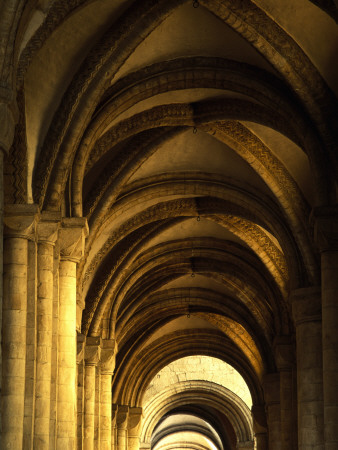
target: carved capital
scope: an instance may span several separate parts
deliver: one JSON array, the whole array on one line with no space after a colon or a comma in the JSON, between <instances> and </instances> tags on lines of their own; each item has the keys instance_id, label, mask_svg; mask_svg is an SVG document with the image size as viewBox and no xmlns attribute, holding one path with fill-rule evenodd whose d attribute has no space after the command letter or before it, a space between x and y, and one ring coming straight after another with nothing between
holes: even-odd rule
<instances>
[{"instance_id":1,"label":"carved capital","mask_svg":"<svg viewBox=\"0 0 338 450\"><path fill-rule=\"evenodd\" d=\"M63 218L61 223L61 227L59 231L60 253L61 259L74 261L78 263L84 254L84 249L85 239L88 235L88 227L86 218Z\"/></svg>"},{"instance_id":2,"label":"carved capital","mask_svg":"<svg viewBox=\"0 0 338 450\"><path fill-rule=\"evenodd\" d=\"M266 414L264 405L253 405L252 408L253 425L253 429L255 434L262 434L267 432L267 425Z\"/></svg>"},{"instance_id":3,"label":"carved capital","mask_svg":"<svg viewBox=\"0 0 338 450\"><path fill-rule=\"evenodd\" d=\"M101 373L106 374L113 375L115 367L115 363L117 351L117 345L115 340L113 339L110 339L106 340L102 340L101 359Z\"/></svg>"},{"instance_id":4,"label":"carved capital","mask_svg":"<svg viewBox=\"0 0 338 450\"><path fill-rule=\"evenodd\" d=\"M4 237L19 237L27 239L32 239L35 237L36 227L39 216L39 210L37 205L33 204L15 204L11 205L5 205L4 212Z\"/></svg>"},{"instance_id":5,"label":"carved capital","mask_svg":"<svg viewBox=\"0 0 338 450\"><path fill-rule=\"evenodd\" d=\"M276 365L279 371L284 370L292 370L295 363L295 350L293 341L291 336L276 336L273 343L275 357Z\"/></svg>"},{"instance_id":6,"label":"carved capital","mask_svg":"<svg viewBox=\"0 0 338 450\"><path fill-rule=\"evenodd\" d=\"M119 405L117 406L116 419L116 425L118 429L122 429L127 430L129 411L129 406L125 405Z\"/></svg>"},{"instance_id":7,"label":"carved capital","mask_svg":"<svg viewBox=\"0 0 338 450\"><path fill-rule=\"evenodd\" d=\"M99 337L87 337L84 352L85 365L94 365L96 366L100 361L101 355L101 338Z\"/></svg>"},{"instance_id":8,"label":"carved capital","mask_svg":"<svg viewBox=\"0 0 338 450\"><path fill-rule=\"evenodd\" d=\"M117 415L118 405L113 403L111 406L112 423L112 427L116 425Z\"/></svg>"},{"instance_id":9,"label":"carved capital","mask_svg":"<svg viewBox=\"0 0 338 450\"><path fill-rule=\"evenodd\" d=\"M266 403L268 406L274 404L276 404L280 402L280 377L279 373L272 373L264 375L263 380L263 385L264 395Z\"/></svg>"},{"instance_id":10,"label":"carved capital","mask_svg":"<svg viewBox=\"0 0 338 450\"><path fill-rule=\"evenodd\" d=\"M250 450L254 450L254 441L242 441L237 443L237 449L243 449Z\"/></svg>"},{"instance_id":11,"label":"carved capital","mask_svg":"<svg viewBox=\"0 0 338 450\"><path fill-rule=\"evenodd\" d=\"M333 251L338 251L338 205L333 206L321 207L315 208L312 212L312 218L314 222L314 238L317 246L320 252Z\"/></svg>"},{"instance_id":12,"label":"carved capital","mask_svg":"<svg viewBox=\"0 0 338 450\"><path fill-rule=\"evenodd\" d=\"M60 225L61 221L61 217L60 213L51 212L47 211L43 211L40 220L37 225L37 238L39 243L46 243L54 245L58 237L58 232Z\"/></svg>"},{"instance_id":13,"label":"carved capital","mask_svg":"<svg viewBox=\"0 0 338 450\"><path fill-rule=\"evenodd\" d=\"M140 407L130 407L129 409L128 424L128 436L131 437L138 437L139 433L139 429L141 424L142 412L142 408Z\"/></svg>"},{"instance_id":14,"label":"carved capital","mask_svg":"<svg viewBox=\"0 0 338 450\"><path fill-rule=\"evenodd\" d=\"M292 292L290 296L290 300L292 307L292 313L294 321L297 326L303 323L308 322L316 322L321 321L321 288L318 286L311 287L298 289Z\"/></svg>"}]
</instances>

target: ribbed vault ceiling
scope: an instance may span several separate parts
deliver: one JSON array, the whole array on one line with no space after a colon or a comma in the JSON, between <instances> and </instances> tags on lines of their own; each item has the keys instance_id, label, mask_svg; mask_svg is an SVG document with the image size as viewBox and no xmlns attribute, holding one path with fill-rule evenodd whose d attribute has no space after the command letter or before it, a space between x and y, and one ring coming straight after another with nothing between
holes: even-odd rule
<instances>
[{"instance_id":1,"label":"ribbed vault ceiling","mask_svg":"<svg viewBox=\"0 0 338 450\"><path fill-rule=\"evenodd\" d=\"M280 336L292 339L293 329L288 298L291 289L319 283L318 258L313 251L309 211L320 202L330 204L334 197L334 175L338 170L332 142L336 128L334 86L338 68L330 61L338 43L338 30L331 16L308 0L262 1L199 0L193 8L193 1L58 0L53 2L29 1L20 28L22 43L18 51L18 85L22 107L18 126L28 134L26 143L18 137L16 144L27 156L27 172L20 161L13 162L13 188L7 187L7 199L23 198L38 203L44 210L88 219L89 229L84 258L78 268L78 303L84 311L77 330L87 335L116 339L118 348L116 372L113 382L113 400L120 402L139 404L152 376L175 359L193 354L210 355L231 363L247 381L255 405L262 402L262 377L275 369L274 341Z\"/></svg>"}]
</instances>

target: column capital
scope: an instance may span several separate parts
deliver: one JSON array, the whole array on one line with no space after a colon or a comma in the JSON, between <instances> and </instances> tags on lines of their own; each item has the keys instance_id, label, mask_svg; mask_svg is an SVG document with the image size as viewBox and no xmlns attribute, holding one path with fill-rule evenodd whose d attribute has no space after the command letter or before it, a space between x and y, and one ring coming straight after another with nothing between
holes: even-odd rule
<instances>
[{"instance_id":1,"label":"column capital","mask_svg":"<svg viewBox=\"0 0 338 450\"><path fill-rule=\"evenodd\" d=\"M101 338L99 337L88 337L87 336L84 350L84 354L85 364L87 365L96 366L100 362L101 356Z\"/></svg>"},{"instance_id":2,"label":"column capital","mask_svg":"<svg viewBox=\"0 0 338 450\"><path fill-rule=\"evenodd\" d=\"M76 263L80 261L84 254L84 247L85 239L88 235L88 229L87 218L63 218L61 222L61 227L59 231L60 253L61 259L66 260L74 261Z\"/></svg>"},{"instance_id":3,"label":"column capital","mask_svg":"<svg viewBox=\"0 0 338 450\"><path fill-rule=\"evenodd\" d=\"M270 374L265 374L263 377L263 387L265 400L267 405L277 404L280 403L280 374L278 373L268 373Z\"/></svg>"},{"instance_id":4,"label":"column capital","mask_svg":"<svg viewBox=\"0 0 338 450\"><path fill-rule=\"evenodd\" d=\"M40 220L37 225L37 239L39 243L45 243L49 244L54 245L58 237L58 231L60 227L61 221L61 214L58 212L43 211L41 214Z\"/></svg>"},{"instance_id":5,"label":"column capital","mask_svg":"<svg viewBox=\"0 0 338 450\"><path fill-rule=\"evenodd\" d=\"M292 313L294 321L296 326L302 323L308 322L321 321L321 286L312 286L310 287L298 289L293 291L290 296L290 300L292 307Z\"/></svg>"},{"instance_id":6,"label":"column capital","mask_svg":"<svg viewBox=\"0 0 338 450\"><path fill-rule=\"evenodd\" d=\"M14 204L10 205L5 205L4 210L4 237L19 237L27 239L33 239L35 236L37 222L39 218L39 210L37 205L33 204Z\"/></svg>"},{"instance_id":7,"label":"column capital","mask_svg":"<svg viewBox=\"0 0 338 450\"><path fill-rule=\"evenodd\" d=\"M129 412L129 406L125 405L117 405L116 418L116 426L120 429L127 429Z\"/></svg>"},{"instance_id":8,"label":"column capital","mask_svg":"<svg viewBox=\"0 0 338 450\"><path fill-rule=\"evenodd\" d=\"M104 339L103 341L102 339L101 356L101 372L102 374L113 375L115 367L115 363L117 351L117 345L116 340L112 339Z\"/></svg>"},{"instance_id":9,"label":"column capital","mask_svg":"<svg viewBox=\"0 0 338 450\"><path fill-rule=\"evenodd\" d=\"M131 437L138 436L139 427L140 427L143 409L140 407L129 407L128 424L128 436Z\"/></svg>"},{"instance_id":10,"label":"column capital","mask_svg":"<svg viewBox=\"0 0 338 450\"><path fill-rule=\"evenodd\" d=\"M237 449L241 449L254 450L254 441L242 441L237 443Z\"/></svg>"},{"instance_id":11,"label":"column capital","mask_svg":"<svg viewBox=\"0 0 338 450\"><path fill-rule=\"evenodd\" d=\"M255 434L265 434L267 431L267 421L265 407L264 405L253 405L251 409L253 421L253 430Z\"/></svg>"},{"instance_id":12,"label":"column capital","mask_svg":"<svg viewBox=\"0 0 338 450\"><path fill-rule=\"evenodd\" d=\"M317 246L320 252L333 251L338 251L338 204L333 206L329 206L319 207L313 209L311 218L314 223L314 238Z\"/></svg>"},{"instance_id":13,"label":"column capital","mask_svg":"<svg viewBox=\"0 0 338 450\"><path fill-rule=\"evenodd\" d=\"M284 335L282 336L276 336L273 342L274 354L277 367L279 371L286 370L292 370L295 364L295 347L292 336Z\"/></svg>"}]
</instances>

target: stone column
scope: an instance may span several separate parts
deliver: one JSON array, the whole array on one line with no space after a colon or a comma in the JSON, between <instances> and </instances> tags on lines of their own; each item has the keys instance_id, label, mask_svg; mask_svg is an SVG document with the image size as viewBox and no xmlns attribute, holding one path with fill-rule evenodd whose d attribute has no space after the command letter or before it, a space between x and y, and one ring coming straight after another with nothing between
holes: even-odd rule
<instances>
[{"instance_id":1,"label":"stone column","mask_svg":"<svg viewBox=\"0 0 338 450\"><path fill-rule=\"evenodd\" d=\"M116 439L115 450L128 450L127 431L129 411L129 407L125 405L118 405L116 416Z\"/></svg>"},{"instance_id":2,"label":"stone column","mask_svg":"<svg viewBox=\"0 0 338 450\"><path fill-rule=\"evenodd\" d=\"M101 361L101 414L100 423L101 445L101 450L111 450L112 446L112 390L112 377L115 367L115 361L117 350L115 340L111 339L112 340L102 340Z\"/></svg>"},{"instance_id":3,"label":"stone column","mask_svg":"<svg viewBox=\"0 0 338 450\"><path fill-rule=\"evenodd\" d=\"M43 212L42 216L37 228L38 249L37 250L37 275L38 279L37 288L37 341L35 406L34 435L33 446L40 449L49 449L49 436L51 377L52 343L53 313L53 280L54 258L54 246L57 238L60 219L59 215L49 212Z\"/></svg>"},{"instance_id":4,"label":"stone column","mask_svg":"<svg viewBox=\"0 0 338 450\"><path fill-rule=\"evenodd\" d=\"M264 376L263 384L264 394L267 412L268 435L269 437L269 450L282 450L281 427L280 397L280 380L279 373L272 373Z\"/></svg>"},{"instance_id":5,"label":"stone column","mask_svg":"<svg viewBox=\"0 0 338 450\"><path fill-rule=\"evenodd\" d=\"M142 414L142 407L129 407L128 426L128 450L139 450L140 442L139 433L141 424Z\"/></svg>"},{"instance_id":6,"label":"stone column","mask_svg":"<svg viewBox=\"0 0 338 450\"><path fill-rule=\"evenodd\" d=\"M295 354L294 347L291 336L277 336L274 341L274 349L276 365L280 376L280 400L281 422L281 430L282 446L283 450L291 450L297 448L293 438L294 428L294 422L297 418L297 412L293 396L294 396L293 387L293 371L295 364Z\"/></svg>"},{"instance_id":7,"label":"stone column","mask_svg":"<svg viewBox=\"0 0 338 450\"><path fill-rule=\"evenodd\" d=\"M84 429L83 448L86 450L94 450L94 436L95 414L95 395L96 391L95 387L96 381L96 368L100 360L101 349L100 345L101 341L99 337L87 337L85 349L85 365L84 388Z\"/></svg>"},{"instance_id":8,"label":"stone column","mask_svg":"<svg viewBox=\"0 0 338 450\"><path fill-rule=\"evenodd\" d=\"M253 405L252 408L253 430L256 442L256 446L257 450L268 450L268 438L267 427L266 414L265 409L263 405Z\"/></svg>"},{"instance_id":9,"label":"stone column","mask_svg":"<svg viewBox=\"0 0 338 450\"><path fill-rule=\"evenodd\" d=\"M58 383L57 406L57 431L56 448L59 450L73 450L76 446L76 407L77 403L76 386L76 356L77 352L76 329L76 314L77 310L76 299L76 265L83 256L84 246L84 239L87 234L87 226L85 218L67 218L62 220L62 225L59 231L60 254L59 277L59 324L58 347Z\"/></svg>"},{"instance_id":10,"label":"stone column","mask_svg":"<svg viewBox=\"0 0 338 450\"><path fill-rule=\"evenodd\" d=\"M300 289L293 292L291 296L292 312L296 328L297 360L297 385L298 407L298 446L299 450L324 449L323 430L323 395L322 372L322 347L321 312L320 289L316 287Z\"/></svg>"},{"instance_id":11,"label":"stone column","mask_svg":"<svg viewBox=\"0 0 338 450\"><path fill-rule=\"evenodd\" d=\"M82 450L83 446L83 440L84 418L84 377L85 373L84 360L85 338L84 334L78 334L77 337L77 449Z\"/></svg>"},{"instance_id":12,"label":"stone column","mask_svg":"<svg viewBox=\"0 0 338 450\"><path fill-rule=\"evenodd\" d=\"M34 237L38 213L37 205L7 205L5 209L4 224L4 268L3 281L4 285L2 339L3 359L2 382L2 449L18 449L22 447L23 430L25 383L26 344L27 298L27 275L28 239Z\"/></svg>"},{"instance_id":13,"label":"stone column","mask_svg":"<svg viewBox=\"0 0 338 450\"><path fill-rule=\"evenodd\" d=\"M322 323L323 363L324 418L324 428L325 450L336 450L338 447L338 435L337 431L338 417L338 310L338 206L333 207L325 207L314 209L315 225L315 239L321 254L321 275Z\"/></svg>"},{"instance_id":14,"label":"stone column","mask_svg":"<svg viewBox=\"0 0 338 450\"><path fill-rule=\"evenodd\" d=\"M117 426L116 422L117 418L117 413L118 405L116 404L112 404L111 407L111 413L112 417L111 426L112 430L111 439L112 449L115 450L117 449Z\"/></svg>"}]
</instances>

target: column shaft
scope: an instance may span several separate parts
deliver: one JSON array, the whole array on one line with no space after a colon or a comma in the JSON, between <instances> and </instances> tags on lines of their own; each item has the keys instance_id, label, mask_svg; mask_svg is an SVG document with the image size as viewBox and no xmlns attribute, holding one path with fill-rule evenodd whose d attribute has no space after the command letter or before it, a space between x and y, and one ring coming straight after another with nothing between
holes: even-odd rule
<instances>
[{"instance_id":1,"label":"column shaft","mask_svg":"<svg viewBox=\"0 0 338 450\"><path fill-rule=\"evenodd\" d=\"M292 370L282 370L280 373L280 395L281 417L282 446L283 450L290 450L294 448L293 443L293 418L292 401L293 387Z\"/></svg>"},{"instance_id":2,"label":"column shaft","mask_svg":"<svg viewBox=\"0 0 338 450\"><path fill-rule=\"evenodd\" d=\"M36 389L35 412L34 441L34 447L41 449L49 449L50 404L51 382L51 364L53 315L53 268L54 246L49 243L44 243L40 242L38 245L38 254L37 258L38 268L37 316L37 349L36 372Z\"/></svg>"},{"instance_id":3,"label":"column shaft","mask_svg":"<svg viewBox=\"0 0 338 450\"><path fill-rule=\"evenodd\" d=\"M77 399L76 392L76 291L76 262L68 260L60 260L59 282L59 328L58 351L58 395L57 418L57 449L62 450L73 450L75 447L76 435L76 403Z\"/></svg>"},{"instance_id":4,"label":"column shaft","mask_svg":"<svg viewBox=\"0 0 338 450\"><path fill-rule=\"evenodd\" d=\"M85 365L85 377L84 384L85 388L84 397L84 431L83 448L86 450L90 450L94 449L94 436L95 414L95 390L96 368L94 365Z\"/></svg>"},{"instance_id":5,"label":"column shaft","mask_svg":"<svg viewBox=\"0 0 338 450\"><path fill-rule=\"evenodd\" d=\"M324 409L324 432L325 450L336 450L338 447L338 436L337 432L338 414L338 354L337 350L338 346L338 275L338 208L336 204L335 206L326 206L315 208L313 212L313 217L315 220L314 234L316 243L321 253L321 282L322 318L322 339L323 361L323 387Z\"/></svg>"},{"instance_id":6,"label":"column shaft","mask_svg":"<svg viewBox=\"0 0 338 450\"><path fill-rule=\"evenodd\" d=\"M269 450L282 450L281 425L280 396L280 382L279 373L272 373L265 375L263 384L265 400L266 402L267 415L267 419L269 442Z\"/></svg>"},{"instance_id":7,"label":"column shaft","mask_svg":"<svg viewBox=\"0 0 338 450\"><path fill-rule=\"evenodd\" d=\"M128 450L139 450L140 442L139 436L139 432L141 424L142 412L142 408L138 407L129 407L128 426Z\"/></svg>"},{"instance_id":8,"label":"column shaft","mask_svg":"<svg viewBox=\"0 0 338 450\"><path fill-rule=\"evenodd\" d=\"M281 430L282 450L289 450L296 449L294 434L294 422L297 416L297 410L294 403L294 378L293 373L295 366L295 344L292 336L286 335L280 335L275 337L274 342L274 352L276 365L279 372L280 400Z\"/></svg>"},{"instance_id":9,"label":"column shaft","mask_svg":"<svg viewBox=\"0 0 338 450\"><path fill-rule=\"evenodd\" d=\"M128 423L129 407L125 405L118 405L117 413L116 418L116 442L115 446L116 450L127 450L128 440L127 442L128 433L127 429Z\"/></svg>"},{"instance_id":10,"label":"column shaft","mask_svg":"<svg viewBox=\"0 0 338 450\"><path fill-rule=\"evenodd\" d=\"M257 450L269 450L268 443L268 437L267 433L262 433L260 434L255 434L256 444L256 446Z\"/></svg>"},{"instance_id":11,"label":"column shaft","mask_svg":"<svg viewBox=\"0 0 338 450\"><path fill-rule=\"evenodd\" d=\"M336 450L338 447L338 436L337 432L338 416L338 249L334 251L326 251L321 253L322 271L322 305L323 337L323 374L324 396L324 424L325 450Z\"/></svg>"},{"instance_id":12,"label":"column shaft","mask_svg":"<svg viewBox=\"0 0 338 450\"><path fill-rule=\"evenodd\" d=\"M2 404L2 442L3 448L18 449L22 447L24 407L25 379L26 347L26 325L27 303L27 251L28 243L26 239L20 238L9 238L4 240L4 290L2 342L3 346Z\"/></svg>"},{"instance_id":13,"label":"column shaft","mask_svg":"<svg viewBox=\"0 0 338 450\"><path fill-rule=\"evenodd\" d=\"M112 398L111 393L111 384L112 376L111 374L101 373L101 418L100 422L101 440L101 450L111 450L111 432L112 434L111 426L112 418L111 407L112 409L111 402Z\"/></svg>"},{"instance_id":14,"label":"column shaft","mask_svg":"<svg viewBox=\"0 0 338 450\"><path fill-rule=\"evenodd\" d=\"M2 380L2 448L11 449L22 449L23 439L26 362L26 337L27 315L27 272L28 250L28 237L35 233L35 228L37 213L37 205L8 205L5 218L4 263L3 285L4 289L3 307L2 342L3 355Z\"/></svg>"},{"instance_id":15,"label":"column shaft","mask_svg":"<svg viewBox=\"0 0 338 450\"><path fill-rule=\"evenodd\" d=\"M297 357L297 385L298 407L298 446L299 450L321 450L324 448L323 429L323 395L322 372L322 351L320 290L316 288L300 289L293 293L291 300L293 313L296 325Z\"/></svg>"},{"instance_id":16,"label":"column shaft","mask_svg":"<svg viewBox=\"0 0 338 450\"><path fill-rule=\"evenodd\" d=\"M37 350L36 346L37 336L37 325L36 327L37 318L37 246L36 242L32 241L28 241L28 260L27 283L27 313L26 336L26 371L25 394L24 431L23 429L23 450L29 450L33 448L34 432L35 408L36 376L36 362Z\"/></svg>"}]
</instances>

